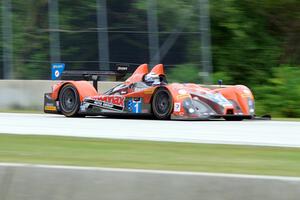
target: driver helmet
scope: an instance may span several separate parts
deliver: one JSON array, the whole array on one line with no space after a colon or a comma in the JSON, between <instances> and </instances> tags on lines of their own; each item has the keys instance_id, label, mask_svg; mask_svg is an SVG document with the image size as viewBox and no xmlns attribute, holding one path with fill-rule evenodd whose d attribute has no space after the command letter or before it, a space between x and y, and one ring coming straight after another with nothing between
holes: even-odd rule
<instances>
[{"instance_id":1,"label":"driver helmet","mask_svg":"<svg viewBox=\"0 0 300 200\"><path fill-rule=\"evenodd\" d=\"M161 83L159 75L158 75L153 72L146 74L144 78L145 83L148 85L159 85Z\"/></svg>"}]
</instances>

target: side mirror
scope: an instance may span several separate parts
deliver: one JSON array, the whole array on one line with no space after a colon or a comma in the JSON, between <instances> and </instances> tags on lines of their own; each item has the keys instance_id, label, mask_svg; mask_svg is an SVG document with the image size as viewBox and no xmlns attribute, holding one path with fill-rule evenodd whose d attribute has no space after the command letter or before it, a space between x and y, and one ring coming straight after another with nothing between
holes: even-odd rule
<instances>
[{"instance_id":1,"label":"side mirror","mask_svg":"<svg viewBox=\"0 0 300 200\"><path fill-rule=\"evenodd\" d=\"M223 87L222 86L223 81L222 80L218 80L219 87Z\"/></svg>"}]
</instances>

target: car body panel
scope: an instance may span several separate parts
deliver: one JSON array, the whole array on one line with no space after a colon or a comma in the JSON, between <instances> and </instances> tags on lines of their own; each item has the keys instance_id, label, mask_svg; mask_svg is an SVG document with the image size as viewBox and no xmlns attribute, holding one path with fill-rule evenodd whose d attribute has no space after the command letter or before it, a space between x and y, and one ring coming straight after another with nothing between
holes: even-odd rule
<instances>
[{"instance_id":1,"label":"car body panel","mask_svg":"<svg viewBox=\"0 0 300 200\"><path fill-rule=\"evenodd\" d=\"M94 96L98 94L98 93L92 85L87 81L62 81L64 82L59 82L59 83L54 85L52 89L53 90L52 94L52 98L53 100L57 100L59 96L59 93L61 89L64 85L70 84L74 85L78 92L80 97L80 101L83 101L84 98L88 96Z\"/></svg>"}]
</instances>

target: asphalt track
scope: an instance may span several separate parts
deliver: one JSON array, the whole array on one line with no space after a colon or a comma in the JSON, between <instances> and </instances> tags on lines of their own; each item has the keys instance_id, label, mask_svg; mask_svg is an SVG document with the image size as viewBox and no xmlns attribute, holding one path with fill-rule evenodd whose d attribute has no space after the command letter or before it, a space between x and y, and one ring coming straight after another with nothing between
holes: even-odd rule
<instances>
[{"instance_id":1,"label":"asphalt track","mask_svg":"<svg viewBox=\"0 0 300 200\"><path fill-rule=\"evenodd\" d=\"M261 121L243 121L239 122L217 121L165 121L151 120L129 119L116 119L101 117L75 118L68 118L59 115L41 114L24 114L0 113L0 133L18 134L27 135L45 135L66 136L85 137L102 138L121 139L144 140L159 141L182 142L202 143L225 144L255 145L266 146L296 147L300 147L300 122Z\"/></svg>"}]
</instances>

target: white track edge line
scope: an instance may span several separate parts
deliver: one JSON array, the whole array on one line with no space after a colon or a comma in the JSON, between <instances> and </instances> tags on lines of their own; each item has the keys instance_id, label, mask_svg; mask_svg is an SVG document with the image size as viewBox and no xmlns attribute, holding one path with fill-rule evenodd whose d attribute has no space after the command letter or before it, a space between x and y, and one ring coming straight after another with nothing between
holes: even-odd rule
<instances>
[{"instance_id":1,"label":"white track edge line","mask_svg":"<svg viewBox=\"0 0 300 200\"><path fill-rule=\"evenodd\" d=\"M255 179L274 180L291 181L295 181L300 182L300 177L292 177L280 176L258 175L234 174L218 173L196 172L179 171L157 170L136 169L118 168L114 168L92 167L71 166L57 165L41 165L37 164L19 163L0 163L0 167L30 167L35 168L54 169L75 170L99 171L114 172L119 172L140 173L155 174L176 175L181 175L202 176L221 177L236 178Z\"/></svg>"}]
</instances>

